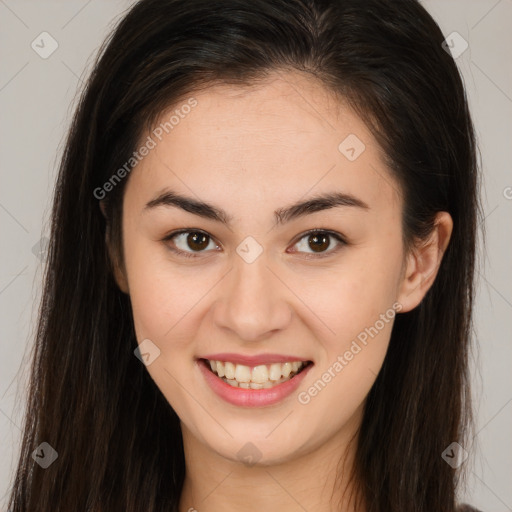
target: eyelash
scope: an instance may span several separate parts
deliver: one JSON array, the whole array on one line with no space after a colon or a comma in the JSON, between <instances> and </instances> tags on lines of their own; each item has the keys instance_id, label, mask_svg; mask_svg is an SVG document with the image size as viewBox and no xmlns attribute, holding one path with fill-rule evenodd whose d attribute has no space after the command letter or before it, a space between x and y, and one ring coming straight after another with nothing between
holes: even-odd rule
<instances>
[{"instance_id":1,"label":"eyelash","mask_svg":"<svg viewBox=\"0 0 512 512\"><path fill-rule=\"evenodd\" d=\"M343 246L348 244L344 237L340 234L336 232L328 230L316 228L307 231L302 234L293 245L295 245L305 238L313 234L322 234L330 236L340 243L334 250L330 250L326 252L314 254L315 253L305 253L304 259L320 259L331 255L337 252ZM206 235L210 240L214 240L209 234L201 230L195 229L183 229L181 230L172 232L163 238L163 242L171 241L173 238L181 234L188 233L196 233ZM166 244L167 248L176 254L188 258L197 258L202 257L201 253L206 251L193 252L185 251L172 247L168 244Z\"/></svg>"}]
</instances>

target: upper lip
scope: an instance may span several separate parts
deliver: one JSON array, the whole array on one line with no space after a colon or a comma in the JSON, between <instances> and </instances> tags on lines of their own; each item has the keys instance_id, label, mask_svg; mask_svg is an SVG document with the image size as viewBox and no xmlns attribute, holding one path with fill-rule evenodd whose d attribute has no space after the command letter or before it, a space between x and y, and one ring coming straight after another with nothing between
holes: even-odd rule
<instances>
[{"instance_id":1,"label":"upper lip","mask_svg":"<svg viewBox=\"0 0 512 512\"><path fill-rule=\"evenodd\" d=\"M199 359L206 359L210 360L234 363L253 367L254 366L297 361L309 361L309 359L300 357L281 354L273 354L245 355L233 353L217 353L215 354L211 354L200 357Z\"/></svg>"}]
</instances>

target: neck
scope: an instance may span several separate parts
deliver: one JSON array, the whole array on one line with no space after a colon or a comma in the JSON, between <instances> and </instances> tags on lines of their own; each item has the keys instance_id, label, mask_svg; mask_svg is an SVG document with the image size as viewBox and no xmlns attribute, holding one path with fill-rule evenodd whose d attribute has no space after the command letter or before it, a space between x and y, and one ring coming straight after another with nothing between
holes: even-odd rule
<instances>
[{"instance_id":1,"label":"neck","mask_svg":"<svg viewBox=\"0 0 512 512\"><path fill-rule=\"evenodd\" d=\"M310 451L299 456L290 456L280 463L247 465L239 461L224 457L196 439L182 422L182 428L186 465L186 475L180 501L179 512L238 512L242 510L249 512L277 510L281 512L295 512L302 510L321 512L354 512L354 501L355 491L354 482L350 482L350 472L352 468L357 440L355 436L359 422L352 418L352 425L346 425L344 429L318 446L312 446Z\"/></svg>"}]
</instances>

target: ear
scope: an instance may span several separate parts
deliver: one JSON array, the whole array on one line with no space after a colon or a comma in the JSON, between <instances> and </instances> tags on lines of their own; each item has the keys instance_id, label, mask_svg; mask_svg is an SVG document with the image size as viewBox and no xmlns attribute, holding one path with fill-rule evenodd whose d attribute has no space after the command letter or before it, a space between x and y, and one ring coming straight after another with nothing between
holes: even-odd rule
<instances>
[{"instance_id":1,"label":"ear","mask_svg":"<svg viewBox=\"0 0 512 512\"><path fill-rule=\"evenodd\" d=\"M116 283L122 292L129 294L128 284L124 269L117 250L113 246L111 238L111 226L106 213L106 207L105 202L100 200L99 202L102 213L107 220L106 232L105 237L105 242L112 272Z\"/></svg>"},{"instance_id":2,"label":"ear","mask_svg":"<svg viewBox=\"0 0 512 512\"><path fill-rule=\"evenodd\" d=\"M451 216L446 212L438 212L434 222L434 229L427 240L419 242L409 253L406 258L405 268L400 285L399 293L397 301L404 307L399 312L406 312L410 311L420 304L427 292L434 282L445 251L448 245L451 235L453 227L453 222Z\"/></svg>"},{"instance_id":3,"label":"ear","mask_svg":"<svg viewBox=\"0 0 512 512\"><path fill-rule=\"evenodd\" d=\"M114 279L116 283L120 290L126 294L129 294L129 290L128 283L125 273L124 268L117 253L118 251L113 248L112 245L109 234L109 230L107 228L106 239L106 243L112 271Z\"/></svg>"},{"instance_id":4,"label":"ear","mask_svg":"<svg viewBox=\"0 0 512 512\"><path fill-rule=\"evenodd\" d=\"M111 255L111 248L108 249L111 261L111 266L114 278L115 281L121 291L126 294L129 294L129 289L128 284L124 270L118 262L118 259Z\"/></svg>"}]
</instances>

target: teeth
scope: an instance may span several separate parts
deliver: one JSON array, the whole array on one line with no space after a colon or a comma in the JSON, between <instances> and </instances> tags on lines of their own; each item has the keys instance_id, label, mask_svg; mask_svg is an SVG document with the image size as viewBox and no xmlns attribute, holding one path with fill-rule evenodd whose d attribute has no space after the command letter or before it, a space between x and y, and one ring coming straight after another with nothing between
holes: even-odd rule
<instances>
[{"instance_id":1,"label":"teeth","mask_svg":"<svg viewBox=\"0 0 512 512\"><path fill-rule=\"evenodd\" d=\"M287 362L283 364L282 368L282 375L287 378L290 374L292 371L292 364L289 362Z\"/></svg>"},{"instance_id":2,"label":"teeth","mask_svg":"<svg viewBox=\"0 0 512 512\"><path fill-rule=\"evenodd\" d=\"M266 365L261 365L254 367L252 373L252 377L251 379L253 383L263 384L269 380L269 372Z\"/></svg>"},{"instance_id":3,"label":"teeth","mask_svg":"<svg viewBox=\"0 0 512 512\"><path fill-rule=\"evenodd\" d=\"M224 365L224 371L226 379L231 380L235 379L235 366L234 364L230 362L226 362Z\"/></svg>"},{"instance_id":4,"label":"teeth","mask_svg":"<svg viewBox=\"0 0 512 512\"><path fill-rule=\"evenodd\" d=\"M305 366L306 362L299 361L280 363L276 363L269 365L259 365L252 368L245 365L235 364L230 362L214 361L209 361L212 371L229 384L234 387L240 387L246 389L264 389L269 388L286 381L293 377L297 373Z\"/></svg>"},{"instance_id":5,"label":"teeth","mask_svg":"<svg viewBox=\"0 0 512 512\"><path fill-rule=\"evenodd\" d=\"M281 375L282 365L278 363L277 363L270 365L270 369L269 376L270 380L274 381L278 381L280 379Z\"/></svg>"},{"instance_id":6,"label":"teeth","mask_svg":"<svg viewBox=\"0 0 512 512\"><path fill-rule=\"evenodd\" d=\"M236 365L235 372L235 379L240 383L249 383L251 380L251 370L249 367L242 365Z\"/></svg>"}]
</instances>

